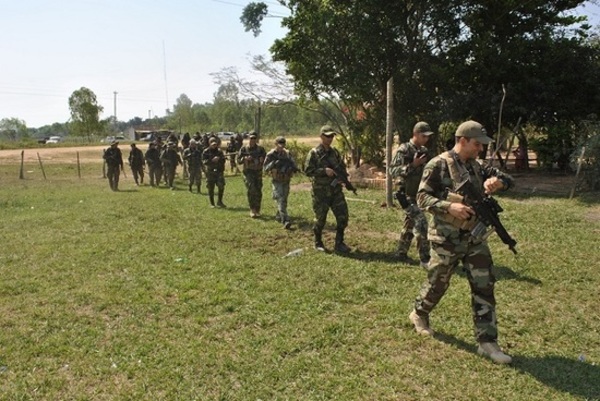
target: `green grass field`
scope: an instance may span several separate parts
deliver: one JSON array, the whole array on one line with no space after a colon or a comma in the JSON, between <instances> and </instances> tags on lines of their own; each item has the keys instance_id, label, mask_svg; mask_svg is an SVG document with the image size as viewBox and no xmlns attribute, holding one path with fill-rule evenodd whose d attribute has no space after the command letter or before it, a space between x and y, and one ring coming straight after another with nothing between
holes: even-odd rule
<instances>
[{"instance_id":1,"label":"green grass field","mask_svg":"<svg viewBox=\"0 0 600 401\"><path fill-rule=\"evenodd\" d=\"M418 337L407 318L426 273L418 267L394 262L392 255L400 226L401 212L380 207L384 192L360 189L359 198L371 202L349 201L351 219L346 241L354 251L347 257L312 250L310 192L300 185L295 186L289 201L295 229L286 232L273 218L275 208L270 196L270 181L265 179L262 219L250 219L241 176L228 177L225 196L226 209L209 209L207 195L190 194L181 179L177 191L133 185L130 171L117 192L111 192L98 164L84 166L80 180L74 165L55 164L46 167L46 182L34 164L24 180L18 180L18 165L0 165L0 212L2 248L0 255L0 400L600 400L600 204L596 195L574 200L502 195L503 223L518 241L518 259L494 236L490 241L496 265L500 344L515 358L512 366L497 366L475 354L468 285L462 273L457 273L448 292L431 317L436 338ZM330 213L326 246L333 247L333 217ZM299 257L284 257L290 250L305 248Z\"/></svg>"}]
</instances>

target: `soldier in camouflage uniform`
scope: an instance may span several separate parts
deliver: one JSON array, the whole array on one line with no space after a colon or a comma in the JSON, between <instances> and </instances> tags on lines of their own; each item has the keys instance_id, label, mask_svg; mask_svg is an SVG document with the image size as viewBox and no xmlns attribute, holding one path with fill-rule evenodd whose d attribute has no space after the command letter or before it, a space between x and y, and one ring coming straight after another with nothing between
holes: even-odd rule
<instances>
[{"instance_id":1,"label":"soldier in camouflage uniform","mask_svg":"<svg viewBox=\"0 0 600 401\"><path fill-rule=\"evenodd\" d=\"M162 164L160 160L160 151L157 147L156 143L152 142L149 146L145 154L146 163L148 167L148 174L150 178L150 185L154 187L159 185L161 180L162 174Z\"/></svg>"},{"instance_id":2,"label":"soldier in camouflage uniform","mask_svg":"<svg viewBox=\"0 0 600 401\"><path fill-rule=\"evenodd\" d=\"M187 163L188 167L189 183L189 191L192 192L192 188L194 184L196 184L198 193L201 193L202 173L202 152L198 149L196 140L192 139L189 143L189 147L184 150L184 154L183 159Z\"/></svg>"},{"instance_id":3,"label":"soldier in camouflage uniform","mask_svg":"<svg viewBox=\"0 0 600 401\"><path fill-rule=\"evenodd\" d=\"M177 143L173 142L168 142L167 147L161 154L160 160L162 161L165 170L166 182L167 186L169 186L171 190L175 190L174 182L177 166L183 164L181 157L177 149Z\"/></svg>"},{"instance_id":4,"label":"soldier in camouflage uniform","mask_svg":"<svg viewBox=\"0 0 600 401\"><path fill-rule=\"evenodd\" d=\"M266 152L264 148L258 144L258 136L253 130L249 135L249 144L240 149L237 156L237 163L243 165L243 170L244 180L247 190L247 197L251 212L250 213L251 217L255 218L260 216L261 205L262 201L262 189L263 185L262 172L264 161L266 156Z\"/></svg>"},{"instance_id":5,"label":"soldier in camouflage uniform","mask_svg":"<svg viewBox=\"0 0 600 401\"><path fill-rule=\"evenodd\" d=\"M120 172L123 168L123 162L121 150L118 147L119 142L114 140L110 143L110 147L104 151L103 157L106 162L107 166L107 177L109 181L110 188L114 191L118 191L118 187Z\"/></svg>"},{"instance_id":6,"label":"soldier in camouflage uniform","mask_svg":"<svg viewBox=\"0 0 600 401\"><path fill-rule=\"evenodd\" d=\"M412 137L409 141L400 145L394 157L390 170L393 177L398 179L399 189L406 197L411 206L405 210L405 215L403 227L401 231L396 255L400 261L408 261L408 253L412 240L416 236L416 243L419 254L421 266L425 268L430 258L429 252L430 248L427 239L427 221L422 211L416 205L416 195L425 165L428 160L428 151L425 146L433 133L426 122L419 122L413 128Z\"/></svg>"},{"instance_id":7,"label":"soldier in camouflage uniform","mask_svg":"<svg viewBox=\"0 0 600 401\"><path fill-rule=\"evenodd\" d=\"M145 161L143 152L139 149L137 147L135 143L130 144L131 149L128 158L128 162L131 168L134 180L136 185L143 184L144 176L144 167Z\"/></svg>"},{"instance_id":8,"label":"soldier in camouflage uniform","mask_svg":"<svg viewBox=\"0 0 600 401\"><path fill-rule=\"evenodd\" d=\"M481 124L474 121L467 121L460 125L456 132L456 143L453 149L434 158L426 165L417 195L417 202L419 207L433 214L433 221L428 232L428 238L431 243L431 258L428 268L428 278L415 302L415 307L409 317L418 333L431 336L433 332L429 325L429 315L445 293L458 263L462 261L471 290L472 312L476 338L479 344L478 353L488 357L497 363L511 363L511 357L503 353L497 344L498 336L495 307L493 262L487 242L473 238L469 230L477 223L473 209L460 201L460 197L452 193L460 183L468 179L480 190L490 194L500 190L505 190L512 186L513 181L511 177L492 167L483 167L476 160L484 145L491 142Z\"/></svg>"},{"instance_id":9,"label":"soldier in camouflage uniform","mask_svg":"<svg viewBox=\"0 0 600 401\"><path fill-rule=\"evenodd\" d=\"M312 180L312 204L315 215L315 222L313 229L315 240L315 250L326 251L322 239L322 232L326 222L327 214L330 208L336 217L336 229L335 252L350 253L350 248L344 243L344 232L348 224L349 217L348 208L340 180L336 180L336 174L334 168L346 171L346 166L338 150L331 146L336 133L331 126L325 125L320 130L321 144L311 150L307 155L305 173Z\"/></svg>"},{"instance_id":10,"label":"soldier in camouflage uniform","mask_svg":"<svg viewBox=\"0 0 600 401\"><path fill-rule=\"evenodd\" d=\"M202 157L203 165L207 180L207 186L211 207L215 207L214 196L214 189L216 184L218 190L218 200L216 207L222 208L226 207L223 201L224 189L225 185L224 174L226 158L223 152L219 148L219 142L217 138L211 138L209 141L209 147L204 150Z\"/></svg>"},{"instance_id":11,"label":"soldier in camouflage uniform","mask_svg":"<svg viewBox=\"0 0 600 401\"><path fill-rule=\"evenodd\" d=\"M272 175L272 194L273 198L277 203L277 208L276 219L283 224L285 229L291 229L291 224L287 210L287 205L290 188L290 182L291 178L295 172L299 171L294 161L289 152L285 147L286 139L280 136L276 138L275 143L276 147L267 153L264 165L264 171Z\"/></svg>"}]
</instances>

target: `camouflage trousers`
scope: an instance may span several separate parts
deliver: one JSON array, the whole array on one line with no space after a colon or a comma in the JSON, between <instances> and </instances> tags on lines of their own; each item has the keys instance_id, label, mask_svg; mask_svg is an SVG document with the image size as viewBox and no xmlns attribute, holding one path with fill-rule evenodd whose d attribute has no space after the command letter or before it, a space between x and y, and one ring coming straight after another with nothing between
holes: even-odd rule
<instances>
[{"instance_id":1,"label":"camouflage trousers","mask_svg":"<svg viewBox=\"0 0 600 401\"><path fill-rule=\"evenodd\" d=\"M177 165L166 165L164 166L165 174L166 185L172 188L174 187L174 180L175 178Z\"/></svg>"},{"instance_id":2,"label":"camouflage trousers","mask_svg":"<svg viewBox=\"0 0 600 401\"><path fill-rule=\"evenodd\" d=\"M430 258L430 247L429 242L427 239L427 228L428 230L427 220L423 212L414 205L411 205L410 209L405 212L404 222L399 239L397 253L400 254L407 255L414 237L416 240L416 246L418 250L420 259L423 262L427 262Z\"/></svg>"},{"instance_id":3,"label":"camouflage trousers","mask_svg":"<svg viewBox=\"0 0 600 401\"><path fill-rule=\"evenodd\" d=\"M320 233L326 224L326 220L329 209L331 209L336 219L336 230L343 230L347 227L349 218L348 206L343 193L341 187L332 187L328 185L316 187L314 185L311 192L312 198L312 205L315 217L314 231Z\"/></svg>"},{"instance_id":4,"label":"camouflage trousers","mask_svg":"<svg viewBox=\"0 0 600 401\"><path fill-rule=\"evenodd\" d=\"M280 222L284 223L289 221L289 216L287 210L287 206L290 189L290 184L288 180L288 182L276 181L272 181L272 197L276 202L277 206L276 219Z\"/></svg>"},{"instance_id":5,"label":"camouflage trousers","mask_svg":"<svg viewBox=\"0 0 600 401\"><path fill-rule=\"evenodd\" d=\"M190 167L188 168L189 180L189 185L191 186L195 184L196 185L201 186L202 182L202 171L200 167L196 167Z\"/></svg>"},{"instance_id":6,"label":"camouflage trousers","mask_svg":"<svg viewBox=\"0 0 600 401\"><path fill-rule=\"evenodd\" d=\"M148 164L148 174L150 178L150 185L153 186L158 186L160 183L162 175L162 166L155 166L151 164Z\"/></svg>"},{"instance_id":7,"label":"camouflage trousers","mask_svg":"<svg viewBox=\"0 0 600 401\"><path fill-rule=\"evenodd\" d=\"M131 166L131 169L134 180L136 184L141 183L143 184L144 176L144 169L143 165L139 166Z\"/></svg>"},{"instance_id":8,"label":"camouflage trousers","mask_svg":"<svg viewBox=\"0 0 600 401\"><path fill-rule=\"evenodd\" d=\"M210 191L214 191L216 185L218 189L222 191L224 189L225 185L225 181L223 173L215 172L208 172L206 173L207 189Z\"/></svg>"},{"instance_id":9,"label":"camouflage trousers","mask_svg":"<svg viewBox=\"0 0 600 401\"><path fill-rule=\"evenodd\" d=\"M113 165L107 164L107 176L111 190L118 190L119 179L120 175L120 166L118 165Z\"/></svg>"},{"instance_id":10,"label":"camouflage trousers","mask_svg":"<svg viewBox=\"0 0 600 401\"><path fill-rule=\"evenodd\" d=\"M495 278L493 274L493 263L489 248L486 242L474 244L469 243L467 236L458 243L447 242L442 244L431 242L431 258L428 268L428 279L424 284L419 295L415 301L415 309L418 315L427 317L439 302L449 287L450 280L459 262L463 262L465 272L470 285L471 293L472 314L475 330L475 336L478 342L494 342L497 338L497 325L495 308L496 304L494 293Z\"/></svg>"},{"instance_id":11,"label":"camouflage trousers","mask_svg":"<svg viewBox=\"0 0 600 401\"><path fill-rule=\"evenodd\" d=\"M244 170L244 180L247 190L247 197L250 208L252 210L260 211L261 207L262 199L262 191L263 185L262 170Z\"/></svg>"}]
</instances>

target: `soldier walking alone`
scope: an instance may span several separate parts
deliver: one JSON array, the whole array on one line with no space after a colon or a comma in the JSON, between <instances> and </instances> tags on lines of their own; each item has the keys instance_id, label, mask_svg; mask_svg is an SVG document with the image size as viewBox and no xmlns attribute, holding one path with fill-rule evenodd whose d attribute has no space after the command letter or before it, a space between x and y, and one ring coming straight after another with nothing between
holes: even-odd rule
<instances>
[{"instance_id":1,"label":"soldier walking alone","mask_svg":"<svg viewBox=\"0 0 600 401\"><path fill-rule=\"evenodd\" d=\"M123 168L123 162L121 150L118 147L119 141L114 140L110 143L110 147L105 150L103 157L106 162L107 166L107 177L109 181L110 188L114 191L118 191L118 187L120 172Z\"/></svg>"}]
</instances>

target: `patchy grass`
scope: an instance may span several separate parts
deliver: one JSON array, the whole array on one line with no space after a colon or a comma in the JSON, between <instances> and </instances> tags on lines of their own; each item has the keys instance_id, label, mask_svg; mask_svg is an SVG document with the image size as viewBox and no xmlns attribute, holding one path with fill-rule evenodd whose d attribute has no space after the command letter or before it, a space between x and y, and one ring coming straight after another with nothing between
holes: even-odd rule
<instances>
[{"instance_id":1,"label":"patchy grass","mask_svg":"<svg viewBox=\"0 0 600 401\"><path fill-rule=\"evenodd\" d=\"M209 209L206 195L189 194L181 180L177 191L133 185L131 178L121 181L121 192L111 193L97 166L85 167L79 180L74 165L53 165L47 181L32 172L25 181L16 179L14 166L0 166L0 212L3 245L0 257L0 386L3 400L176 400L422 400L429 399L516 400L567 400L600 399L600 315L597 305L600 282L598 236L600 222L588 217L598 209L597 199L575 200L502 196L503 223L518 241L518 259L495 237L490 240L496 265L500 343L515 358L512 367L497 366L477 356L472 331L468 285L460 273L431 318L438 335L435 339L418 337L406 318L426 273L419 268L395 262L391 256L402 220L398 211L378 207L385 195L378 190L360 190L359 198L378 202L349 202L351 219L346 241L355 251L347 257L312 251L310 191L294 190L289 199L295 229L286 231L270 217L276 213L266 178L262 219L250 220L241 176L228 177L225 198L228 209ZM333 246L333 219L331 215L325 245ZM282 257L298 247L305 250L299 257Z\"/></svg>"}]
</instances>

